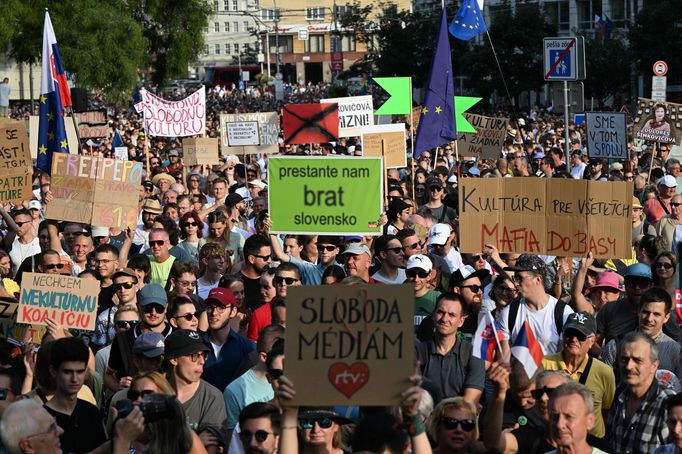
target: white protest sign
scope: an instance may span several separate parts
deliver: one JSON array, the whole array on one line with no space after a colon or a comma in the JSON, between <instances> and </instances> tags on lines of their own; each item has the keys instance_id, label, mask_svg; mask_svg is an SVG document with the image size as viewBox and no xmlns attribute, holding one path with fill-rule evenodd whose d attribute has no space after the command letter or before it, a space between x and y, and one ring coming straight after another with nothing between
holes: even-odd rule
<instances>
[{"instance_id":1,"label":"white protest sign","mask_svg":"<svg viewBox=\"0 0 682 454\"><path fill-rule=\"evenodd\" d=\"M224 152L228 153L239 154L274 153L279 152L279 145L278 143L280 130L279 117L278 112L253 112L249 113L220 114L220 122L221 142ZM259 141L257 146L250 146L250 145L239 147L235 150L229 150L229 148L233 148L228 141L227 124L234 122L258 122Z\"/></svg>"},{"instance_id":2,"label":"white protest sign","mask_svg":"<svg viewBox=\"0 0 682 454\"><path fill-rule=\"evenodd\" d=\"M206 109L205 86L180 101L167 101L144 90L139 91L143 100L134 107L141 110L143 116L145 133L150 136L171 137L183 137L197 135L204 135L206 119Z\"/></svg>"},{"instance_id":3,"label":"white protest sign","mask_svg":"<svg viewBox=\"0 0 682 454\"><path fill-rule=\"evenodd\" d=\"M373 104L372 97L368 95L366 96L361 96L338 98L320 100L320 103L338 103L339 127L339 137L344 137L361 136L363 127L374 126Z\"/></svg>"},{"instance_id":4,"label":"white protest sign","mask_svg":"<svg viewBox=\"0 0 682 454\"><path fill-rule=\"evenodd\" d=\"M243 122L230 122L226 123L228 146L255 146L260 145L258 121L247 121Z\"/></svg>"},{"instance_id":5,"label":"white protest sign","mask_svg":"<svg viewBox=\"0 0 682 454\"><path fill-rule=\"evenodd\" d=\"M629 159L627 143L626 120L626 114L618 112L586 112L588 156L594 158Z\"/></svg>"},{"instance_id":6,"label":"white protest sign","mask_svg":"<svg viewBox=\"0 0 682 454\"><path fill-rule=\"evenodd\" d=\"M124 160L128 160L128 148L124 146L120 147L115 147L114 151L115 159Z\"/></svg>"}]
</instances>

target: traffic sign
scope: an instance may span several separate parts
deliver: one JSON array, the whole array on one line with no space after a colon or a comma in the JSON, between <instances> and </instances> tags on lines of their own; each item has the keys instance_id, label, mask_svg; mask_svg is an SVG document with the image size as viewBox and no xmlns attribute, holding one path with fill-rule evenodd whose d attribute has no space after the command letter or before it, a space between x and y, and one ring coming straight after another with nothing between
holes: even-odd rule
<instances>
[{"instance_id":1,"label":"traffic sign","mask_svg":"<svg viewBox=\"0 0 682 454\"><path fill-rule=\"evenodd\" d=\"M343 71L344 67L343 58L343 52L332 52L331 57L331 69L334 71Z\"/></svg>"},{"instance_id":2,"label":"traffic sign","mask_svg":"<svg viewBox=\"0 0 682 454\"><path fill-rule=\"evenodd\" d=\"M309 34L307 29L302 29L298 31L298 40L304 41L308 40L308 38Z\"/></svg>"},{"instance_id":3,"label":"traffic sign","mask_svg":"<svg viewBox=\"0 0 682 454\"><path fill-rule=\"evenodd\" d=\"M586 75L585 62L584 37L574 37L562 38L558 37L556 38L543 38L543 44L544 50L543 54L544 58L544 79L549 81L578 80L584 80Z\"/></svg>"},{"instance_id":4,"label":"traffic sign","mask_svg":"<svg viewBox=\"0 0 682 454\"><path fill-rule=\"evenodd\" d=\"M585 110L584 105L584 82L569 82L569 106L572 112L582 112ZM563 83L552 84L552 101L553 109L563 109L565 105L564 100L564 87Z\"/></svg>"},{"instance_id":5,"label":"traffic sign","mask_svg":"<svg viewBox=\"0 0 682 454\"><path fill-rule=\"evenodd\" d=\"M667 76L652 76L652 90L651 99L659 101L666 101L667 83Z\"/></svg>"},{"instance_id":6,"label":"traffic sign","mask_svg":"<svg viewBox=\"0 0 682 454\"><path fill-rule=\"evenodd\" d=\"M660 60L653 64L653 72L655 76L659 76L660 77L665 76L668 70L668 66L666 62L661 60Z\"/></svg>"}]
</instances>

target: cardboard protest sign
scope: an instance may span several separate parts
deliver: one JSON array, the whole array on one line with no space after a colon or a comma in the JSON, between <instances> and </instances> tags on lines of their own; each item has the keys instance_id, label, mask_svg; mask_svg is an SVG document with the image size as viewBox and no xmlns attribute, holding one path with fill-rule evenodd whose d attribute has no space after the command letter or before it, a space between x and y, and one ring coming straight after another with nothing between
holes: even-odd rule
<instances>
[{"instance_id":1,"label":"cardboard protest sign","mask_svg":"<svg viewBox=\"0 0 682 454\"><path fill-rule=\"evenodd\" d=\"M287 341L285 345L285 373L293 382L297 389L307 391L297 393L293 405L368 405L387 406L396 405L401 401L400 394L409 386L409 378L414 369L413 317L414 313L414 289L412 285L321 286L289 287L287 297Z\"/></svg>"},{"instance_id":2,"label":"cardboard protest sign","mask_svg":"<svg viewBox=\"0 0 682 454\"><path fill-rule=\"evenodd\" d=\"M384 165L386 169L407 167L406 144L406 131L404 122L397 124L377 125L363 128L362 137L362 144L363 156L382 156L382 147L383 149Z\"/></svg>"},{"instance_id":3,"label":"cardboard protest sign","mask_svg":"<svg viewBox=\"0 0 682 454\"><path fill-rule=\"evenodd\" d=\"M142 164L135 161L125 161L103 158L56 153L53 155L51 188L54 199L47 207L45 218L85 223L98 226L113 227L135 226L138 212L138 198L143 170Z\"/></svg>"},{"instance_id":4,"label":"cardboard protest sign","mask_svg":"<svg viewBox=\"0 0 682 454\"><path fill-rule=\"evenodd\" d=\"M316 234L342 235L349 234L377 235L381 233L381 226L377 223L382 211L383 195L383 171L381 158L369 157L328 157L272 157L268 159L269 195L270 216L272 223L271 231L279 233Z\"/></svg>"},{"instance_id":5,"label":"cardboard protest sign","mask_svg":"<svg viewBox=\"0 0 682 454\"><path fill-rule=\"evenodd\" d=\"M16 314L18 305L18 301L14 298L8 297L0 297L0 335L7 337L13 337L13 329L16 322Z\"/></svg>"},{"instance_id":6,"label":"cardboard protest sign","mask_svg":"<svg viewBox=\"0 0 682 454\"><path fill-rule=\"evenodd\" d=\"M499 159L502 150L507 128L508 118L503 118L489 117L480 115L465 113L464 118L471 123L477 132L475 133L458 133L457 145L460 155L476 157L479 159Z\"/></svg>"},{"instance_id":7,"label":"cardboard protest sign","mask_svg":"<svg viewBox=\"0 0 682 454\"><path fill-rule=\"evenodd\" d=\"M183 160L186 165L215 165L219 164L218 138L193 138L191 139L183 139L182 143L183 151Z\"/></svg>"},{"instance_id":8,"label":"cardboard protest sign","mask_svg":"<svg viewBox=\"0 0 682 454\"><path fill-rule=\"evenodd\" d=\"M82 139L95 138L103 138L108 137L110 130L109 126L107 123L107 113L106 109L97 110L75 113L75 119L78 126L79 137Z\"/></svg>"},{"instance_id":9,"label":"cardboard protest sign","mask_svg":"<svg viewBox=\"0 0 682 454\"><path fill-rule=\"evenodd\" d=\"M618 112L587 112L586 115L588 155L592 158L629 159L626 119L626 114Z\"/></svg>"},{"instance_id":10,"label":"cardboard protest sign","mask_svg":"<svg viewBox=\"0 0 682 454\"><path fill-rule=\"evenodd\" d=\"M204 135L206 119L206 110L205 87L203 87L180 101L168 101L154 95L145 90L140 91L142 101L136 105L136 109L141 109L143 116L145 133L152 136L173 137L183 137L197 135Z\"/></svg>"},{"instance_id":11,"label":"cardboard protest sign","mask_svg":"<svg viewBox=\"0 0 682 454\"><path fill-rule=\"evenodd\" d=\"M29 140L31 157L33 159L37 159L38 151L39 118L40 116L30 116L28 123ZM79 154L80 146L74 125L70 115L66 115L64 119L64 123L66 131L69 152L75 154Z\"/></svg>"},{"instance_id":12,"label":"cardboard protest sign","mask_svg":"<svg viewBox=\"0 0 682 454\"><path fill-rule=\"evenodd\" d=\"M338 137L346 137L361 136L363 128L374 125L373 99L371 95L366 96L359 96L339 98L322 99L319 103L334 103L338 104L338 112L339 130Z\"/></svg>"},{"instance_id":13,"label":"cardboard protest sign","mask_svg":"<svg viewBox=\"0 0 682 454\"><path fill-rule=\"evenodd\" d=\"M32 160L30 154L28 137L25 124L21 122L8 122L0 124L0 203L19 202L33 198L32 187L33 177Z\"/></svg>"},{"instance_id":14,"label":"cardboard protest sign","mask_svg":"<svg viewBox=\"0 0 682 454\"><path fill-rule=\"evenodd\" d=\"M229 147L227 132L227 123L234 122L246 122L257 121L259 133L259 146L243 146L228 152L241 154L274 153L279 152L279 143L280 121L277 112L253 112L255 113L220 114L221 141L222 147Z\"/></svg>"},{"instance_id":15,"label":"cardboard protest sign","mask_svg":"<svg viewBox=\"0 0 682 454\"><path fill-rule=\"evenodd\" d=\"M249 121L247 122L230 122L226 123L228 142L229 146L255 146L259 145L259 140L258 121Z\"/></svg>"},{"instance_id":16,"label":"cardboard protest sign","mask_svg":"<svg viewBox=\"0 0 682 454\"><path fill-rule=\"evenodd\" d=\"M283 121L284 139L285 143L290 144L324 143L337 140L339 136L338 104L286 104L283 109Z\"/></svg>"},{"instance_id":17,"label":"cardboard protest sign","mask_svg":"<svg viewBox=\"0 0 682 454\"><path fill-rule=\"evenodd\" d=\"M637 104L637 110L635 116L635 123L632 127L637 138L647 141L678 144L682 143L682 104L670 103L643 98L639 98Z\"/></svg>"},{"instance_id":18,"label":"cardboard protest sign","mask_svg":"<svg viewBox=\"0 0 682 454\"><path fill-rule=\"evenodd\" d=\"M122 147L115 147L114 152L115 159L122 160L128 160L129 155L128 148L124 146L120 146Z\"/></svg>"},{"instance_id":19,"label":"cardboard protest sign","mask_svg":"<svg viewBox=\"0 0 682 454\"><path fill-rule=\"evenodd\" d=\"M65 327L86 330L94 330L97 317L98 300L100 288L97 280L52 274L30 273L24 273L22 280L21 296L17 316L17 323L27 323L35 325L45 325L48 318L53 320Z\"/></svg>"},{"instance_id":20,"label":"cardboard protest sign","mask_svg":"<svg viewBox=\"0 0 682 454\"><path fill-rule=\"evenodd\" d=\"M464 178L459 182L460 231L460 244L462 252L481 252L487 243L496 245L501 252L524 253L574 257L581 257L592 251L595 257L614 258L630 258L632 253L631 224L632 182L603 182L583 180L517 178L482 179Z\"/></svg>"}]
</instances>

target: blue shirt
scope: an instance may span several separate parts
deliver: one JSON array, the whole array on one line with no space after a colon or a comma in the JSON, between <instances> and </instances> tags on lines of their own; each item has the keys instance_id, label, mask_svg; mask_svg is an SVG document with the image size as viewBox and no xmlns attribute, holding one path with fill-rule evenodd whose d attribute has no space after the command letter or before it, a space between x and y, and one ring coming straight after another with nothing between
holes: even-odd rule
<instances>
[{"instance_id":1,"label":"blue shirt","mask_svg":"<svg viewBox=\"0 0 682 454\"><path fill-rule=\"evenodd\" d=\"M204 342L211 348L204 366L203 379L221 391L236 378L235 375L239 369L241 364L248 356L250 352L255 350L255 343L240 334L230 330L228 336L219 353L219 357L217 359L207 333L203 335Z\"/></svg>"},{"instance_id":2,"label":"blue shirt","mask_svg":"<svg viewBox=\"0 0 682 454\"><path fill-rule=\"evenodd\" d=\"M0 107L8 107L9 105L9 100L11 89L9 83L0 83Z\"/></svg>"},{"instance_id":3,"label":"blue shirt","mask_svg":"<svg viewBox=\"0 0 682 454\"><path fill-rule=\"evenodd\" d=\"M327 266L320 263L314 264L302 261L291 255L288 255L291 262L299 268L301 275L301 281L303 285L322 285L322 276ZM338 263L334 262L329 266L336 265Z\"/></svg>"}]
</instances>

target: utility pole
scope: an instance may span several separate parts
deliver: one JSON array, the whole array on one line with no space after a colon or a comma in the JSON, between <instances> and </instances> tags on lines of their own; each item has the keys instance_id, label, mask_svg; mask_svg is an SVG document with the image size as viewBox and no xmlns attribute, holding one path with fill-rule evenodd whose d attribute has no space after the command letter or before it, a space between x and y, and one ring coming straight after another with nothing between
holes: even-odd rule
<instances>
[{"instance_id":1,"label":"utility pole","mask_svg":"<svg viewBox=\"0 0 682 454\"><path fill-rule=\"evenodd\" d=\"M276 0L273 0L274 10L275 33L276 55L276 76L282 77L280 70L280 55L279 34L279 28L278 23L279 25L280 16L279 11L277 7Z\"/></svg>"}]
</instances>

